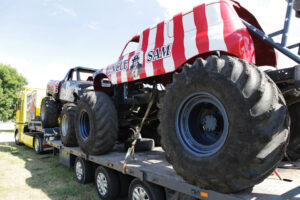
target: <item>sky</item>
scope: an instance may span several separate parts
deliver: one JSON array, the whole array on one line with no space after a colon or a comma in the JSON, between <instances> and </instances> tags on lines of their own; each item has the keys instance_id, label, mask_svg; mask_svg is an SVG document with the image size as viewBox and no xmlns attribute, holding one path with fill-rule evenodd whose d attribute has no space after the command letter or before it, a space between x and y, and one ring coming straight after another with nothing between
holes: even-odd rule
<instances>
[{"instance_id":1,"label":"sky","mask_svg":"<svg viewBox=\"0 0 300 200\"><path fill-rule=\"evenodd\" d=\"M29 83L27 87L45 88L48 80L61 80L71 67L80 66L90 67L99 69L116 62L122 51L126 43L136 34L162 20L168 19L177 13L191 10L195 6L200 4L205 0L115 0L111 1L97 0L28 0L24 1L16 0L0 0L0 63L8 64L17 69L19 73L26 77ZM258 20L266 32L269 33L276 31L282 28L286 9L286 0L239 0L240 3L256 16ZM293 44L300 41L296 36L300 34L300 30L294 27L300 27L300 19L293 18L290 35L289 44ZM296 64L285 57L280 55L279 60L279 67L289 67Z\"/></svg>"}]
</instances>

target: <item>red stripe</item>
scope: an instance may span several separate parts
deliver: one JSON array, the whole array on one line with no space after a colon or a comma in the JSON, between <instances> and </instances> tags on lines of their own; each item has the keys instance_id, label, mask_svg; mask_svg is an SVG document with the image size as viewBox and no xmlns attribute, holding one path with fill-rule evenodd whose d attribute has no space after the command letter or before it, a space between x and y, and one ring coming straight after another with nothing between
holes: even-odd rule
<instances>
[{"instance_id":1,"label":"red stripe","mask_svg":"<svg viewBox=\"0 0 300 200\"><path fill-rule=\"evenodd\" d=\"M205 4L203 4L196 7L194 7L193 11L194 15L194 19L197 31L196 39L196 43L199 53L209 52L209 48L208 29L208 28L205 9Z\"/></svg>"},{"instance_id":2,"label":"red stripe","mask_svg":"<svg viewBox=\"0 0 300 200\"><path fill-rule=\"evenodd\" d=\"M227 1L221 0L220 3L221 9L221 14L223 21L224 26L223 28L224 40L227 47L228 51L229 52L249 62L253 62L254 60L254 52L253 43L251 38L250 35L246 29L240 28L244 26L241 21L238 20L239 18L233 7L229 4L228 5Z\"/></svg>"},{"instance_id":3,"label":"red stripe","mask_svg":"<svg viewBox=\"0 0 300 200\"><path fill-rule=\"evenodd\" d=\"M162 22L160 22L157 26L156 38L154 52L157 48L160 52L162 45L163 47L164 42L164 21ZM153 69L154 75L164 74L165 72L163 65L163 59L159 59L153 62Z\"/></svg>"},{"instance_id":4,"label":"red stripe","mask_svg":"<svg viewBox=\"0 0 300 200\"><path fill-rule=\"evenodd\" d=\"M140 73L140 77L141 79L146 77L145 64L145 60L146 52L148 47L148 43L150 30L149 28L145 30L144 29L143 34L142 49L141 49L143 53L143 66Z\"/></svg>"},{"instance_id":5,"label":"red stripe","mask_svg":"<svg viewBox=\"0 0 300 200\"><path fill-rule=\"evenodd\" d=\"M177 68L183 64L186 60L185 54L184 43L184 31L182 19L182 15L181 13L173 17L174 27L174 41L172 51L172 53L175 65L175 68Z\"/></svg>"},{"instance_id":6,"label":"red stripe","mask_svg":"<svg viewBox=\"0 0 300 200\"><path fill-rule=\"evenodd\" d=\"M134 57L135 52L131 52L130 54L129 52L128 61L127 78L128 83L129 81L133 81L134 79L130 72L130 65L133 63L130 63L130 60L133 55Z\"/></svg>"}]
</instances>

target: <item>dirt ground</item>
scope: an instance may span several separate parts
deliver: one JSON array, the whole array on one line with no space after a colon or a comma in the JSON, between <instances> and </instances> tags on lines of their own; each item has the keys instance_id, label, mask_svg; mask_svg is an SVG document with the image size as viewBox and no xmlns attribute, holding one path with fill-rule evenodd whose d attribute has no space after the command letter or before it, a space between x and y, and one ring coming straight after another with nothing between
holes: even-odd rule
<instances>
[{"instance_id":1,"label":"dirt ground","mask_svg":"<svg viewBox=\"0 0 300 200\"><path fill-rule=\"evenodd\" d=\"M58 156L53 156L51 152L38 155L32 149L25 146L18 146L11 142L13 139L13 133L0 133L0 200L15 200L19 199L26 200L33 200L37 199L50 200L59 200L70 199L75 200L84 199L88 200L99 199L94 183L83 185L78 183L76 180L73 168L68 168L59 163Z\"/></svg>"}]
</instances>

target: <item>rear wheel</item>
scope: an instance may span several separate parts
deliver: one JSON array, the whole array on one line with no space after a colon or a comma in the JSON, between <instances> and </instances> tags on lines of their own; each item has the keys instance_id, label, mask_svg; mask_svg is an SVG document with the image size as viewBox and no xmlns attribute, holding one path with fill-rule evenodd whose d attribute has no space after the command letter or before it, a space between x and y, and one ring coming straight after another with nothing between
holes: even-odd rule
<instances>
[{"instance_id":1,"label":"rear wheel","mask_svg":"<svg viewBox=\"0 0 300 200\"><path fill-rule=\"evenodd\" d=\"M226 193L237 192L249 188L260 182L270 174L281 160L287 145L289 117L283 97L274 82L252 65L240 59L226 56L219 57L211 56L207 60L197 59L193 65L185 65L182 72L174 75L172 83L167 86L165 95L162 100L162 107L159 114L160 123L159 128L162 146L165 150L167 159L173 166L177 173L190 183L200 187Z\"/></svg>"},{"instance_id":2,"label":"rear wheel","mask_svg":"<svg viewBox=\"0 0 300 200\"><path fill-rule=\"evenodd\" d=\"M76 178L79 183L84 184L89 183L92 179L92 167L90 163L82 158L78 157L77 157L74 164L75 168L75 172Z\"/></svg>"},{"instance_id":3,"label":"rear wheel","mask_svg":"<svg viewBox=\"0 0 300 200\"><path fill-rule=\"evenodd\" d=\"M64 145L68 147L71 147L78 146L76 137L74 125L75 121L75 117L76 107L75 105L65 105L62 110L60 117L61 121L60 125L61 135L61 140Z\"/></svg>"},{"instance_id":4,"label":"rear wheel","mask_svg":"<svg viewBox=\"0 0 300 200\"><path fill-rule=\"evenodd\" d=\"M103 154L109 152L113 147L117 138L118 128L118 121L117 112L113 103L109 96L102 92L97 92L91 91L83 94L78 105L76 113L76 125L75 127L77 140L80 147L84 152L93 155Z\"/></svg>"},{"instance_id":5,"label":"rear wheel","mask_svg":"<svg viewBox=\"0 0 300 200\"><path fill-rule=\"evenodd\" d=\"M53 128L58 126L59 108L57 101L52 97L51 97L47 96L49 97L44 97L41 104L41 116L42 126L45 128Z\"/></svg>"},{"instance_id":6,"label":"rear wheel","mask_svg":"<svg viewBox=\"0 0 300 200\"><path fill-rule=\"evenodd\" d=\"M119 181L118 173L108 168L105 168L101 166L100 166L96 169L95 176L95 182L97 191L99 195L102 200L114 200L119 194L119 186L120 188Z\"/></svg>"},{"instance_id":7,"label":"rear wheel","mask_svg":"<svg viewBox=\"0 0 300 200\"><path fill-rule=\"evenodd\" d=\"M37 136L35 136L34 139L34 145L33 143L35 153L40 154L43 150L43 144L42 144L43 142L41 137Z\"/></svg>"},{"instance_id":8,"label":"rear wheel","mask_svg":"<svg viewBox=\"0 0 300 200\"><path fill-rule=\"evenodd\" d=\"M165 198L165 196L163 188L159 186L147 182L143 182L137 179L134 179L131 183L129 188L128 199L131 200L164 200Z\"/></svg>"}]
</instances>

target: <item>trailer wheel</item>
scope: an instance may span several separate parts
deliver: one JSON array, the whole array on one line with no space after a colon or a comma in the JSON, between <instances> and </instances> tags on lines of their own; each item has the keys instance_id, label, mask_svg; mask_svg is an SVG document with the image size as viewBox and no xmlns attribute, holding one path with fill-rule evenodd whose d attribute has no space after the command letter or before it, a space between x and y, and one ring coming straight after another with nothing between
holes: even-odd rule
<instances>
[{"instance_id":1,"label":"trailer wheel","mask_svg":"<svg viewBox=\"0 0 300 200\"><path fill-rule=\"evenodd\" d=\"M161 187L157 185L151 184L153 183L143 182L138 179L136 177L131 183L129 187L128 199L131 200L164 200L165 198L164 189Z\"/></svg>"},{"instance_id":2,"label":"trailer wheel","mask_svg":"<svg viewBox=\"0 0 300 200\"><path fill-rule=\"evenodd\" d=\"M289 107L289 111L291 119L290 139L289 142L287 149L287 154L290 160L295 161L299 159L300 159L300 121L299 123L300 117L300 102L296 102L298 103L293 104L290 106Z\"/></svg>"},{"instance_id":3,"label":"trailer wheel","mask_svg":"<svg viewBox=\"0 0 300 200\"><path fill-rule=\"evenodd\" d=\"M44 97L41 104L41 119L43 128L53 128L58 126L59 108L57 101L52 97L47 96L49 97Z\"/></svg>"},{"instance_id":4,"label":"trailer wheel","mask_svg":"<svg viewBox=\"0 0 300 200\"><path fill-rule=\"evenodd\" d=\"M34 142L33 144L35 153L40 154L42 151L43 153L43 144L42 144L43 142L41 137L37 136L34 137Z\"/></svg>"},{"instance_id":5,"label":"trailer wheel","mask_svg":"<svg viewBox=\"0 0 300 200\"><path fill-rule=\"evenodd\" d=\"M92 178L92 167L90 163L82 158L78 157L77 157L75 161L74 166L76 178L79 183L84 184L91 182Z\"/></svg>"},{"instance_id":6,"label":"trailer wheel","mask_svg":"<svg viewBox=\"0 0 300 200\"><path fill-rule=\"evenodd\" d=\"M75 130L78 143L83 152L93 155L104 154L110 151L113 147L117 139L118 127L118 121L117 112L113 102L109 96L102 92L97 92L91 91L83 94L78 105L76 113L76 121Z\"/></svg>"},{"instance_id":7,"label":"trailer wheel","mask_svg":"<svg viewBox=\"0 0 300 200\"><path fill-rule=\"evenodd\" d=\"M190 183L206 189L210 189L225 193L237 192L249 188L265 179L274 169L282 159L286 148L289 130L289 117L284 99L274 82L262 72L258 70L255 66L240 59L227 56L211 56L207 60L197 59L192 66L184 65L182 73L174 73L173 82L167 86L165 95L162 100L162 107L159 114L160 123L159 128L162 146L166 153L166 158L173 166L176 172Z\"/></svg>"},{"instance_id":8,"label":"trailer wheel","mask_svg":"<svg viewBox=\"0 0 300 200\"><path fill-rule=\"evenodd\" d=\"M95 176L95 182L97 191L99 195L102 200L115 200L119 193L119 178L117 172L114 171L108 168L105 168L101 166L100 166L96 169Z\"/></svg>"},{"instance_id":9,"label":"trailer wheel","mask_svg":"<svg viewBox=\"0 0 300 200\"><path fill-rule=\"evenodd\" d=\"M76 137L74 125L75 121L75 117L76 107L75 105L65 105L62 110L60 117L61 120L60 125L61 135L60 133L62 143L66 146L69 147L71 147L78 146Z\"/></svg>"}]
</instances>

